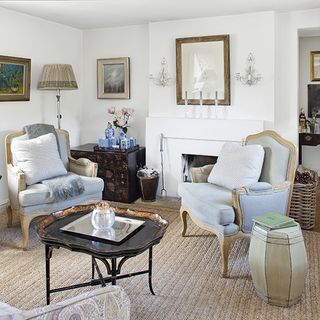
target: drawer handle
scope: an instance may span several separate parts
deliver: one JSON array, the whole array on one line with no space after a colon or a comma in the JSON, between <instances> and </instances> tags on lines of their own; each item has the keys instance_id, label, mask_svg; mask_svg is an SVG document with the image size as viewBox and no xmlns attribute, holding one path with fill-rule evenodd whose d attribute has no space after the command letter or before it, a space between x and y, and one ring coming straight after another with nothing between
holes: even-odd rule
<instances>
[{"instance_id":1,"label":"drawer handle","mask_svg":"<svg viewBox=\"0 0 320 320\"><path fill-rule=\"evenodd\" d=\"M312 136L308 135L306 136L305 137L306 142L307 141L311 141L312 140Z\"/></svg>"}]
</instances>

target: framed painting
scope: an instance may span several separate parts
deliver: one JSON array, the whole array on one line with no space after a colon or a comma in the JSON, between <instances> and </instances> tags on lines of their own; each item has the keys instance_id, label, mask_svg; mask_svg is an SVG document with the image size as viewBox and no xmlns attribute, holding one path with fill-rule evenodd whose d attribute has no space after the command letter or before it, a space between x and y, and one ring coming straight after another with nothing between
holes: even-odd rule
<instances>
[{"instance_id":1,"label":"framed painting","mask_svg":"<svg viewBox=\"0 0 320 320\"><path fill-rule=\"evenodd\" d=\"M312 118L312 112L316 113L318 118L320 117L320 84L309 84L308 87L308 117Z\"/></svg>"},{"instance_id":2,"label":"framed painting","mask_svg":"<svg viewBox=\"0 0 320 320\"><path fill-rule=\"evenodd\" d=\"M31 59L22 58L6 56L0 56L0 101L30 101L30 83L31 63Z\"/></svg>"},{"instance_id":3,"label":"framed painting","mask_svg":"<svg viewBox=\"0 0 320 320\"><path fill-rule=\"evenodd\" d=\"M176 39L176 93L177 105L184 105L186 99L190 105L199 105L203 94L203 105L214 105L216 100L219 105L230 105L230 62L229 35L215 35L211 36L206 36L183 38Z\"/></svg>"},{"instance_id":4,"label":"framed painting","mask_svg":"<svg viewBox=\"0 0 320 320\"><path fill-rule=\"evenodd\" d=\"M125 57L121 58L97 59L97 99L130 99L130 61L129 57Z\"/></svg>"},{"instance_id":5,"label":"framed painting","mask_svg":"<svg viewBox=\"0 0 320 320\"><path fill-rule=\"evenodd\" d=\"M320 81L320 51L311 51L310 56L310 65L311 81Z\"/></svg>"}]
</instances>

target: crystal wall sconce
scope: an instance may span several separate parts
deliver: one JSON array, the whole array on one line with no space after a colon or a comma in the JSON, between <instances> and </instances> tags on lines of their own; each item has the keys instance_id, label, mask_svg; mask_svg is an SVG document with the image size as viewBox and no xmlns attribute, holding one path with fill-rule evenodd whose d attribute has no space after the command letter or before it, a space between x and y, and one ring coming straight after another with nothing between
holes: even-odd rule
<instances>
[{"instance_id":1,"label":"crystal wall sconce","mask_svg":"<svg viewBox=\"0 0 320 320\"><path fill-rule=\"evenodd\" d=\"M241 73L236 73L235 78L240 81L242 84L251 86L257 84L262 78L261 74L257 73L254 67L255 60L253 54L251 53L249 53L247 60L247 66L245 70L245 74L243 75L239 74Z\"/></svg>"},{"instance_id":2,"label":"crystal wall sconce","mask_svg":"<svg viewBox=\"0 0 320 320\"><path fill-rule=\"evenodd\" d=\"M167 70L167 62L165 58L163 58L161 62L161 68L157 76L156 77L151 74L150 73L149 79L153 80L153 83L159 86L160 86L164 87L169 85L174 79L174 78L169 76L169 74Z\"/></svg>"}]
</instances>

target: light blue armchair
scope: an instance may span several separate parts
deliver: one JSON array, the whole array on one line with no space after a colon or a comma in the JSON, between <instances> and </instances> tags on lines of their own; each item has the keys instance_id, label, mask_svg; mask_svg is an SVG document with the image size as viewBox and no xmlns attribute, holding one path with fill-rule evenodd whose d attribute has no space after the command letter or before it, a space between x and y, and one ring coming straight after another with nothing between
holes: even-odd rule
<instances>
[{"instance_id":1,"label":"light blue armchair","mask_svg":"<svg viewBox=\"0 0 320 320\"><path fill-rule=\"evenodd\" d=\"M104 186L103 180L97 177L97 164L85 158L73 159L70 154L69 132L61 129L55 129L59 150L61 160L67 172L71 172L80 177L82 182L84 191L80 194L62 201L56 201L46 184L41 183L27 184L26 174L17 166L17 162L12 151L12 143L17 140L29 140L25 131L20 131L9 134L6 138L6 156L9 202L7 208L8 218L8 226L12 226L12 214L18 216L20 221L23 237L22 248L26 249L28 245L29 233L29 226L31 222L35 217L52 213L75 205L98 200L101 200Z\"/></svg>"},{"instance_id":2,"label":"light blue armchair","mask_svg":"<svg viewBox=\"0 0 320 320\"><path fill-rule=\"evenodd\" d=\"M257 144L263 146L265 153L263 165L259 181L255 184L248 187L239 188L231 190L206 182L213 165L209 165L199 168L195 168L191 169L192 183L180 183L178 190L182 202L180 213L183 225L182 236L186 236L187 224L187 215L189 215L193 222L200 227L217 235L219 242L222 256L223 276L226 277L228 273L228 258L230 246L235 240L244 237L249 236L252 228L252 217L268 212L278 212L285 215L289 214L290 203L298 155L297 148L294 144L284 139L274 131L265 131L258 134L251 135L246 138L246 145Z\"/></svg>"}]
</instances>

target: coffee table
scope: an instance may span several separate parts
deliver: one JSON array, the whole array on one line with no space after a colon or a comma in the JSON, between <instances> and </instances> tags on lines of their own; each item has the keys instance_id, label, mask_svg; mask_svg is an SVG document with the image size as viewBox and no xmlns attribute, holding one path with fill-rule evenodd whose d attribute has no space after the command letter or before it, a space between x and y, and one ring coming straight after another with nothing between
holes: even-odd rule
<instances>
[{"instance_id":1,"label":"coffee table","mask_svg":"<svg viewBox=\"0 0 320 320\"><path fill-rule=\"evenodd\" d=\"M116 215L125 217L141 219L145 221L143 227L124 242L120 244L92 241L60 230L59 229L89 213L95 208L97 203L92 203L73 207L52 214L47 217L38 224L37 232L41 240L45 245L46 277L46 298L47 304L50 304L50 294L53 293L87 286L100 285L104 286L110 282L115 285L117 280L125 278L144 274L148 274L149 285L150 293L155 294L152 287L152 252L153 246L159 243L165 233L168 223L160 214L146 211L137 211L128 209L114 208ZM92 256L92 265L91 263L92 275L91 280L86 282L53 289L50 286L50 261L53 249L61 247ZM120 274L123 264L129 259L142 253L149 249L148 268L149 269L126 274ZM108 276L103 276L97 263L97 260L101 261L106 268ZM95 271L97 272L98 278L95 278Z\"/></svg>"}]
</instances>

